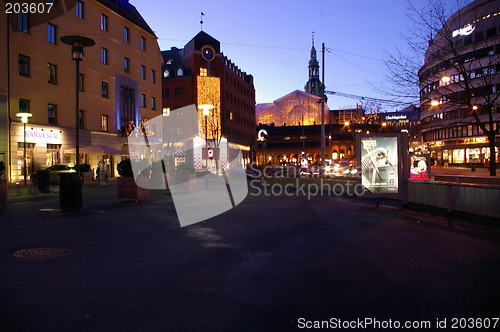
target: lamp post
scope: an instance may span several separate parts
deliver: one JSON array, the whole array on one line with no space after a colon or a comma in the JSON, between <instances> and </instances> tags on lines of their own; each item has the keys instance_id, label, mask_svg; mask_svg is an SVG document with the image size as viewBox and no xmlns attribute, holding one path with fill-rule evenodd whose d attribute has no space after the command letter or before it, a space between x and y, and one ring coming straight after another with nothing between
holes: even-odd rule
<instances>
[{"instance_id":1,"label":"lamp post","mask_svg":"<svg viewBox=\"0 0 500 332\"><path fill-rule=\"evenodd\" d=\"M207 173L205 178L206 180L206 186L208 189L208 117L210 113L210 110L214 109L214 106L210 104L203 104L198 106L198 108L202 110L202 113L205 119L205 145L207 157L206 158L206 173Z\"/></svg>"},{"instance_id":2,"label":"lamp post","mask_svg":"<svg viewBox=\"0 0 500 332\"><path fill-rule=\"evenodd\" d=\"M24 171L23 169L24 185L26 188L27 184L27 163L26 142L26 123L27 125L29 119L32 115L31 113L27 112L20 112L15 115L20 118L21 122L23 123L24 131L24 138L23 161Z\"/></svg>"},{"instance_id":3,"label":"lamp post","mask_svg":"<svg viewBox=\"0 0 500 332\"><path fill-rule=\"evenodd\" d=\"M79 118L79 94L80 90L79 81L79 69L80 63L83 59L84 47L90 47L95 45L95 41L89 38L77 35L67 35L60 38L61 42L71 46L72 58L75 62L76 68L76 75L75 118L75 159L77 177L76 190L76 212L79 213L80 209L81 185L79 179L80 175L79 134L80 123Z\"/></svg>"}]
</instances>

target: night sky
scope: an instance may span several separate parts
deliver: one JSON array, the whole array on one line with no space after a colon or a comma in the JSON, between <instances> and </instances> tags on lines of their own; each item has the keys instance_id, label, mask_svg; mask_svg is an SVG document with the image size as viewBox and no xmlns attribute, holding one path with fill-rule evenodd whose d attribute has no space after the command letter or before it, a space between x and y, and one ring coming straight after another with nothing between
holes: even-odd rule
<instances>
[{"instance_id":1,"label":"night sky","mask_svg":"<svg viewBox=\"0 0 500 332\"><path fill-rule=\"evenodd\" d=\"M392 98L376 90L384 81L384 65L382 60L386 51L391 52L397 47L405 49L405 43L401 35L406 33L411 26L408 20L408 3L404 0L385 0L381 1L365 0L351 1L329 0L297 1L274 0L232 1L228 0L202 1L198 0L173 2L139 1L132 2L158 36L161 50L167 50L173 46L181 48L200 31L200 12L203 12L203 30L221 42L221 49L239 68L254 76L257 103L271 102L296 89L302 90L308 79L308 64L310 53L312 32L315 31L315 44L319 61L321 57L321 42L327 47L325 73L326 89L351 94L386 99ZM329 96L329 108L349 107L360 101L354 99ZM442 0L453 12L457 7L457 0ZM411 0L418 9L426 4L428 0ZM471 1L459 0L461 6Z\"/></svg>"}]
</instances>

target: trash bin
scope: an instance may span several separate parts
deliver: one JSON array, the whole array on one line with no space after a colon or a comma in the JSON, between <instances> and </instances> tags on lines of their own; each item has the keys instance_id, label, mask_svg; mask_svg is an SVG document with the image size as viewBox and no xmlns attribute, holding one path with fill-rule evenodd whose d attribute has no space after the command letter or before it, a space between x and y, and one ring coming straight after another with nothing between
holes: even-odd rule
<instances>
[{"instance_id":1,"label":"trash bin","mask_svg":"<svg viewBox=\"0 0 500 332\"><path fill-rule=\"evenodd\" d=\"M42 170L37 172L36 176L37 186L39 191L42 192L50 192L50 173L47 171Z\"/></svg>"},{"instance_id":2,"label":"trash bin","mask_svg":"<svg viewBox=\"0 0 500 332\"><path fill-rule=\"evenodd\" d=\"M60 209L65 212L79 212L81 208L82 204L82 191L81 180L77 173L73 172L59 172L60 182Z\"/></svg>"}]
</instances>

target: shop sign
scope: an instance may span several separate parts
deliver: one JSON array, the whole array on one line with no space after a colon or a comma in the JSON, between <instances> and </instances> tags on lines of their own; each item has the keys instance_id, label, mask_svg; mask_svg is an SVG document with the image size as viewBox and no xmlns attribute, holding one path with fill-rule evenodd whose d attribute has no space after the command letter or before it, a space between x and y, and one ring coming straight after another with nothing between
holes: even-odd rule
<instances>
[{"instance_id":1,"label":"shop sign","mask_svg":"<svg viewBox=\"0 0 500 332\"><path fill-rule=\"evenodd\" d=\"M476 138L470 138L459 140L456 142L459 144L475 144L486 143L489 141L487 137L478 137Z\"/></svg>"},{"instance_id":2,"label":"shop sign","mask_svg":"<svg viewBox=\"0 0 500 332\"><path fill-rule=\"evenodd\" d=\"M60 130L51 129L31 128L26 128L26 138L28 142L35 143L54 143L58 144L61 140L61 134ZM20 137L23 137L24 135L22 127L19 133Z\"/></svg>"},{"instance_id":3,"label":"shop sign","mask_svg":"<svg viewBox=\"0 0 500 332\"><path fill-rule=\"evenodd\" d=\"M390 115L385 117L385 120L402 120L407 119L407 115Z\"/></svg>"},{"instance_id":4,"label":"shop sign","mask_svg":"<svg viewBox=\"0 0 500 332\"><path fill-rule=\"evenodd\" d=\"M475 26L469 24L464 27L453 31L452 34L452 36L453 38L459 36L467 36L471 34L475 30Z\"/></svg>"}]
</instances>

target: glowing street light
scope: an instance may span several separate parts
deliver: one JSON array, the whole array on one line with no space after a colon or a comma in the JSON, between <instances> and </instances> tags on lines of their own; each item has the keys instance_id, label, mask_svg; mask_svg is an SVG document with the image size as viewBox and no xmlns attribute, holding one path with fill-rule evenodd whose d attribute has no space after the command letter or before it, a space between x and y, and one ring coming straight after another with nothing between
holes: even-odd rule
<instances>
[{"instance_id":1,"label":"glowing street light","mask_svg":"<svg viewBox=\"0 0 500 332\"><path fill-rule=\"evenodd\" d=\"M439 101L435 99L434 98L431 102L431 106L433 106L434 107L439 105Z\"/></svg>"},{"instance_id":2,"label":"glowing street light","mask_svg":"<svg viewBox=\"0 0 500 332\"><path fill-rule=\"evenodd\" d=\"M29 119L32 115L32 113L26 112L20 112L15 115L20 118L21 122L23 123L24 131L24 144L23 155L24 171L23 169L24 185L26 188L27 184L27 169L26 142L26 123L27 125Z\"/></svg>"},{"instance_id":3,"label":"glowing street light","mask_svg":"<svg viewBox=\"0 0 500 332\"><path fill-rule=\"evenodd\" d=\"M79 213L81 208L81 184L79 179L80 175L79 133L80 123L79 110L80 74L79 69L80 63L83 59L84 51L84 47L90 47L95 45L95 41L87 37L76 35L67 35L60 38L63 43L71 46L72 58L75 62L76 68L76 86L75 129L76 138L75 139L75 167L77 175L76 188L76 196L75 194L76 201L75 212Z\"/></svg>"},{"instance_id":4,"label":"glowing street light","mask_svg":"<svg viewBox=\"0 0 500 332\"><path fill-rule=\"evenodd\" d=\"M206 187L208 187L208 136L208 117L210 114L210 110L214 109L215 108L213 105L209 104L201 104L203 105L198 105L198 108L201 110L203 115L205 119L205 144L207 156L206 159Z\"/></svg>"}]
</instances>

